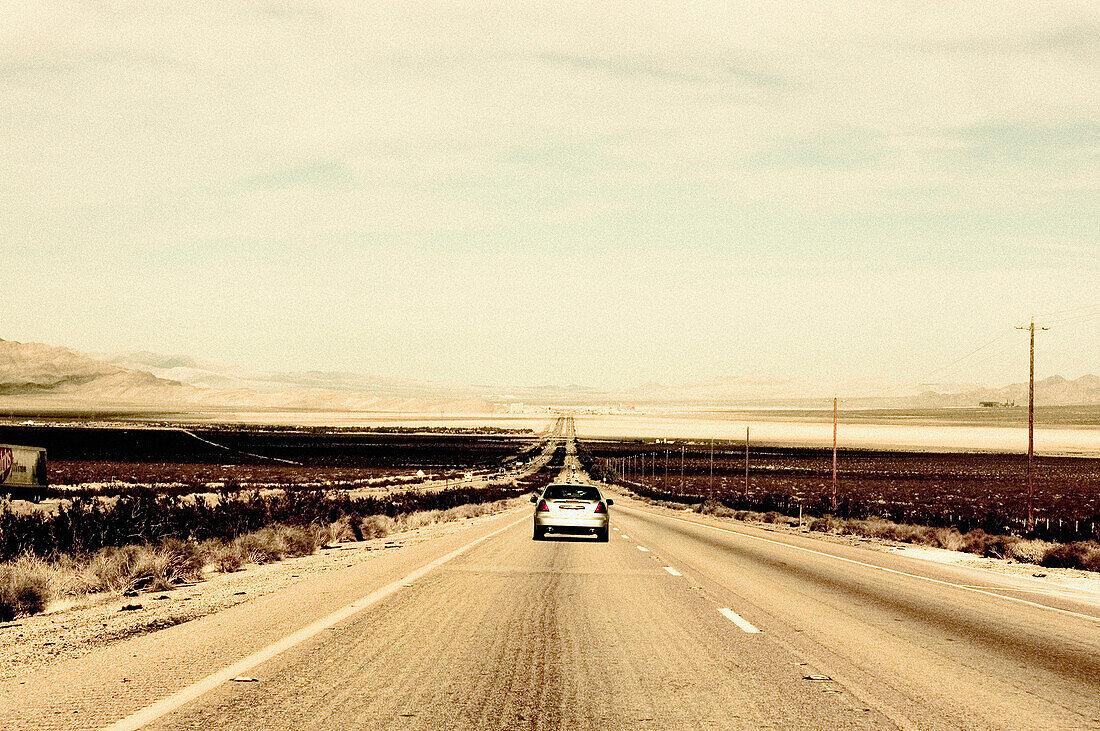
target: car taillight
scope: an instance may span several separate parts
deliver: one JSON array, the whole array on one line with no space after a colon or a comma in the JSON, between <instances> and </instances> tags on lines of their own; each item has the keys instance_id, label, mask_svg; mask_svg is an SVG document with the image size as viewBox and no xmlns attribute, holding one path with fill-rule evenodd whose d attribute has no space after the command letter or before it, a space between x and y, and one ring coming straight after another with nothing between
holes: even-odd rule
<instances>
[{"instance_id":1,"label":"car taillight","mask_svg":"<svg viewBox=\"0 0 1100 731\"><path fill-rule=\"evenodd\" d=\"M605 513L606 511L605 506L603 502L599 502L596 506L594 512L597 513Z\"/></svg>"},{"instance_id":2,"label":"car taillight","mask_svg":"<svg viewBox=\"0 0 1100 731\"><path fill-rule=\"evenodd\" d=\"M542 500L538 506L537 511L549 511L549 507L546 501Z\"/></svg>"}]
</instances>

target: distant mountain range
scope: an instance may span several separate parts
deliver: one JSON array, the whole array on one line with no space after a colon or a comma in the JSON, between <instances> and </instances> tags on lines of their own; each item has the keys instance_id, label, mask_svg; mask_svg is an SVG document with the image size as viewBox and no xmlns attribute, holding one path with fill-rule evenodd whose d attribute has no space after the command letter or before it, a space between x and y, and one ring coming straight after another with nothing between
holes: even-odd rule
<instances>
[{"instance_id":1,"label":"distant mountain range","mask_svg":"<svg viewBox=\"0 0 1100 731\"><path fill-rule=\"evenodd\" d=\"M908 408L975 406L982 402L1027 404L1027 383L996 388L970 384L939 386L935 389L872 378L827 384L782 378L759 372L682 385L644 384L633 388L603 389L581 386L528 386L507 388L380 377L346 372L310 371L299 372L255 371L231 364L142 351L110 354L89 354L57 346L0 340L0 396L8 402L30 398L82 403L174 407L392 412L436 412L480 414L505 410L516 403L570 407L620 405L643 407L700 409L733 406L783 407L816 404L837 394L851 405ZM1037 402L1043 405L1100 405L1100 376L1088 375L1072 380L1056 375L1036 381Z\"/></svg>"},{"instance_id":2,"label":"distant mountain range","mask_svg":"<svg viewBox=\"0 0 1100 731\"><path fill-rule=\"evenodd\" d=\"M953 392L923 391L916 399L916 405L931 407L972 406L980 403L1026 405L1028 400L1028 383L1020 383L997 388L972 387ZM1100 376L1090 374L1071 380L1058 375L1036 380L1035 385L1036 403L1043 405L1100 405Z\"/></svg>"},{"instance_id":3,"label":"distant mountain range","mask_svg":"<svg viewBox=\"0 0 1100 731\"><path fill-rule=\"evenodd\" d=\"M200 361L184 356L166 356L149 353L131 353L112 355L92 355L57 346L0 340L0 397L45 399L73 403L174 407L345 411L483 413L493 410L490 402L475 398L433 396L430 388L418 388L411 382L376 380L351 374L321 373L282 374L252 372L236 366Z\"/></svg>"},{"instance_id":4,"label":"distant mountain range","mask_svg":"<svg viewBox=\"0 0 1100 731\"><path fill-rule=\"evenodd\" d=\"M758 371L747 376L723 377L693 384L670 386L651 383L620 395L625 400L640 400L663 403L801 407L838 396L850 405L885 408L927 408L977 406L981 404L1027 404L1028 383L1020 383L999 387L992 387L975 384L939 384L934 390L919 384L868 378L829 383L779 378ZM1074 380L1056 375L1036 380L1036 402L1045 405L1100 405L1100 376L1086 375Z\"/></svg>"}]
</instances>

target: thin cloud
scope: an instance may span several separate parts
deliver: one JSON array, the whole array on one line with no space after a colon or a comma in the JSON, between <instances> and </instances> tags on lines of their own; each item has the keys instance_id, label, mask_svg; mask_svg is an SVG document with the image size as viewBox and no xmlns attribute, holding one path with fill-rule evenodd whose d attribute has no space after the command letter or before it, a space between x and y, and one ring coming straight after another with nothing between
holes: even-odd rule
<instances>
[{"instance_id":1,"label":"thin cloud","mask_svg":"<svg viewBox=\"0 0 1100 731\"><path fill-rule=\"evenodd\" d=\"M277 169L245 178L240 184L247 190L272 190L302 188L317 188L344 189L352 187L355 183L354 173L343 162L335 160L320 160L298 166Z\"/></svg>"},{"instance_id":2,"label":"thin cloud","mask_svg":"<svg viewBox=\"0 0 1100 731\"><path fill-rule=\"evenodd\" d=\"M1079 24L1063 28L1010 37L996 37L980 36L915 44L910 47L920 51L964 56L983 55L1025 56L1047 52L1076 51L1100 52L1100 24Z\"/></svg>"},{"instance_id":3,"label":"thin cloud","mask_svg":"<svg viewBox=\"0 0 1100 731\"><path fill-rule=\"evenodd\" d=\"M538 58L549 63L587 72L595 72L615 77L644 78L658 81L691 84L716 84L736 82L762 89L778 89L789 85L788 80L772 71L741 64L685 64L679 65L657 59L618 57L603 57L548 53L541 53Z\"/></svg>"}]
</instances>

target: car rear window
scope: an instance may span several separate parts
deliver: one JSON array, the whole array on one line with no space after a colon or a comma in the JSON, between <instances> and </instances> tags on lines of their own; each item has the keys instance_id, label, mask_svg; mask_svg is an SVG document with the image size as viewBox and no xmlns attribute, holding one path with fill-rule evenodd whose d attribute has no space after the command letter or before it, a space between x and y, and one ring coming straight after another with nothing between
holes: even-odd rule
<instances>
[{"instance_id":1,"label":"car rear window","mask_svg":"<svg viewBox=\"0 0 1100 731\"><path fill-rule=\"evenodd\" d=\"M544 499L553 500L573 499L578 500L597 500L601 499L600 493L594 488L587 486L565 485L551 485L547 489L544 495Z\"/></svg>"}]
</instances>

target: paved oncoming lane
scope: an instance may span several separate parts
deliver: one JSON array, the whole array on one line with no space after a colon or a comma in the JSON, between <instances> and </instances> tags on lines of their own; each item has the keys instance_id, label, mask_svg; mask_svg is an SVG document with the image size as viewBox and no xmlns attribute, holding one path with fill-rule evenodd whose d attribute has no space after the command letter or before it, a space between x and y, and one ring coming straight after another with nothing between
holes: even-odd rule
<instances>
[{"instance_id":1,"label":"paved oncoming lane","mask_svg":"<svg viewBox=\"0 0 1100 731\"><path fill-rule=\"evenodd\" d=\"M1081 598L1043 597L1050 607L1019 599L996 585L1018 590L1016 579L996 582L991 574L971 569L941 566L893 555L713 521L655 511L626 500L616 500L619 527L652 548L654 559L682 572L687 580L716 602L730 606L775 642L802 656L903 727L923 728L1100 728L1100 607Z\"/></svg>"}]
</instances>

